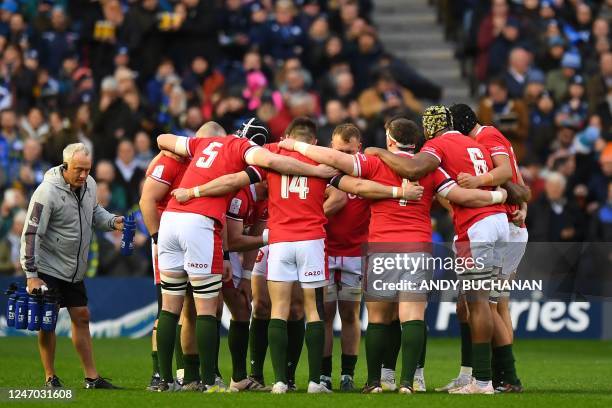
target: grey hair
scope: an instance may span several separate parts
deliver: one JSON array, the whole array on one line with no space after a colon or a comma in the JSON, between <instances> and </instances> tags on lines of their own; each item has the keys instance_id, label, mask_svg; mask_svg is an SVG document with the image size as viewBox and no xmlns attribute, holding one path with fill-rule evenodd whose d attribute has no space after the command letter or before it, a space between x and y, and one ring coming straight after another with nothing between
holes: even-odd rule
<instances>
[{"instance_id":1,"label":"grey hair","mask_svg":"<svg viewBox=\"0 0 612 408\"><path fill-rule=\"evenodd\" d=\"M546 175L546 181L549 182L559 183L565 187L567 182L566 177L560 173L555 171L552 171Z\"/></svg>"},{"instance_id":2,"label":"grey hair","mask_svg":"<svg viewBox=\"0 0 612 408\"><path fill-rule=\"evenodd\" d=\"M82 143L74 143L67 145L64 149L62 154L64 163L68 163L72 159L75 154L79 152L83 152L86 156L90 156L90 152L88 148Z\"/></svg>"}]
</instances>

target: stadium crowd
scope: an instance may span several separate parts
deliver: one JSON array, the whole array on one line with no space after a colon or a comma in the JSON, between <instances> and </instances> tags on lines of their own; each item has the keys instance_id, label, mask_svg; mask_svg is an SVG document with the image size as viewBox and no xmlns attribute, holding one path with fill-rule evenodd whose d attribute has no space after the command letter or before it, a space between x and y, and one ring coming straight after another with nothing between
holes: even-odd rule
<instances>
[{"instance_id":1,"label":"stadium crowd","mask_svg":"<svg viewBox=\"0 0 612 408\"><path fill-rule=\"evenodd\" d=\"M397 113L416 119L427 101L439 101L442 90L384 49L370 16L375 3L370 0L100 0L4 0L0 6L0 153L0 274L19 274L18 245L29 197L50 166L60 164L63 146L80 140L92 150L100 204L117 213L137 210L139 191L148 162L155 154L154 136L163 133L191 136L205 120L216 120L231 133L247 116L256 115L268 125L276 142L292 119L304 115L318 119L318 144L328 145L334 126L348 121L357 125L364 134L364 146L385 146L384 121ZM458 39L458 54L480 100L478 113L482 123L497 125L512 142L524 176L535 192L528 220L532 241L610 240L612 236L612 134L612 54L610 50L610 1L552 0L437 1L448 35ZM117 255L121 237L119 232L96 233L91 247L89 275L148 275L148 237L141 218L136 239L139 257L123 258ZM450 222L443 211L435 211L439 231L448 239Z\"/></svg>"},{"instance_id":2,"label":"stadium crowd","mask_svg":"<svg viewBox=\"0 0 612 408\"><path fill-rule=\"evenodd\" d=\"M461 0L455 1L439 0L438 5L448 38L457 38L457 57L461 60L464 73L471 82L474 94L479 97L478 114L482 123L495 125L511 140L525 179L534 193L527 220L531 241L611 241L612 232L612 59L610 23L612 14L612 1L554 0Z\"/></svg>"}]
</instances>

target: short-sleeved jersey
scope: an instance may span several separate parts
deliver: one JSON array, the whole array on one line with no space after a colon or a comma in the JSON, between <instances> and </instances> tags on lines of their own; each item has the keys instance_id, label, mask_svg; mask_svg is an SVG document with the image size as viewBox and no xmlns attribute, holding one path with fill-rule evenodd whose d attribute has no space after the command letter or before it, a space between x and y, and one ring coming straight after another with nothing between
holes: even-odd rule
<instances>
[{"instance_id":1,"label":"short-sleeved jersey","mask_svg":"<svg viewBox=\"0 0 612 408\"><path fill-rule=\"evenodd\" d=\"M171 192L179 187L182 178L189 164L189 160L185 159L181 161L169 156L162 155L158 158L150 165L146 175L148 177L169 186L168 192L161 201L157 202L157 208L160 216L165 209L169 201L172 197Z\"/></svg>"},{"instance_id":2,"label":"short-sleeved jersey","mask_svg":"<svg viewBox=\"0 0 612 408\"><path fill-rule=\"evenodd\" d=\"M224 137L192 138L188 140L188 154L192 159L180 183L180 188L192 188L206 183L224 175L242 171L246 166L246 155L253 149L262 148L249 140L232 135ZM201 197L181 204L174 198L170 199L166 211L196 213L212 218L224 225L228 202L233 195L229 194L221 197Z\"/></svg>"},{"instance_id":3,"label":"short-sleeved jersey","mask_svg":"<svg viewBox=\"0 0 612 408\"><path fill-rule=\"evenodd\" d=\"M258 221L267 221L267 200L257 200L254 186L250 185L239 190L231 199L227 208L227 218L228 218L238 221L242 221L245 228L251 227Z\"/></svg>"},{"instance_id":4,"label":"short-sleeved jersey","mask_svg":"<svg viewBox=\"0 0 612 408\"><path fill-rule=\"evenodd\" d=\"M456 131L449 131L426 142L420 151L435 156L446 171L454 180L462 172L474 175L486 174L493 166L490 154L486 148L471 138ZM469 208L451 203L453 210L453 219L455 231L458 235L464 232L476 222L488 216L499 213L506 213L503 204L497 204L479 208ZM484 187L482 189L491 190L494 188Z\"/></svg>"},{"instance_id":5,"label":"short-sleeved jersey","mask_svg":"<svg viewBox=\"0 0 612 408\"><path fill-rule=\"evenodd\" d=\"M323 206L328 180L314 177L283 175L276 172L257 169L262 179L266 178L268 182L268 213L269 243L302 241L326 238L325 225L327 220L324 214ZM270 151L284 156L288 156L309 164L316 165L317 163L296 152L286 150L279 148L277 143L265 145Z\"/></svg>"},{"instance_id":6,"label":"short-sleeved jersey","mask_svg":"<svg viewBox=\"0 0 612 408\"><path fill-rule=\"evenodd\" d=\"M511 144L509 141L499 130L492 126L482 126L478 131L476 135L476 141L484 146L489 152L492 157L499 155L503 155L509 158L512 169L512 177L511 181L516 184L519 184L518 173L519 171L517 161ZM504 204L508 217L509 223L512 219L512 213L520 208L518 205L512 204ZM525 227L524 223L521 227Z\"/></svg>"},{"instance_id":7,"label":"short-sleeved jersey","mask_svg":"<svg viewBox=\"0 0 612 408\"><path fill-rule=\"evenodd\" d=\"M430 243L432 238L432 231L430 213L431 205L435 194L452 187L457 183L440 167L433 172L420 179L418 183L425 189L422 198L417 201L411 201L395 198L372 201L370 206L371 210L371 216L369 232L369 242L377 242ZM359 177L378 182L385 185L396 186L401 186L403 179L382 161L378 157L366 155L359 153L354 158ZM397 154L412 156L407 152L397 152Z\"/></svg>"},{"instance_id":8,"label":"short-sleeved jersey","mask_svg":"<svg viewBox=\"0 0 612 408\"><path fill-rule=\"evenodd\" d=\"M367 241L370 221L370 201L353 194L348 194L348 200L345 206L335 214L329 217L326 227L327 237L327 252L329 256L348 256L352 257L361 256L361 245Z\"/></svg>"}]
</instances>

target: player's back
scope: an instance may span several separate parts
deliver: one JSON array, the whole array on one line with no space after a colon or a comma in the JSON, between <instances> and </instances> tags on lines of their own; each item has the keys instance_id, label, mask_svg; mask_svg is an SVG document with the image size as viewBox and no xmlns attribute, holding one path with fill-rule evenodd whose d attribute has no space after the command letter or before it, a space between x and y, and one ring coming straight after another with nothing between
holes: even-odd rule
<instances>
[{"instance_id":1,"label":"player's back","mask_svg":"<svg viewBox=\"0 0 612 408\"><path fill-rule=\"evenodd\" d=\"M327 251L329 256L361 256L361 245L367 241L370 221L370 201L359 196L348 193L347 202L344 207L335 214L328 217L326 228L327 236Z\"/></svg>"},{"instance_id":2,"label":"player's back","mask_svg":"<svg viewBox=\"0 0 612 408\"><path fill-rule=\"evenodd\" d=\"M323 209L327 180L314 177L284 175L271 171L267 171L266 176L268 183L268 226L270 230L269 243L314 240L326 237L325 229L326 219ZM277 144L271 144L266 146L271 152L291 157L306 163L316 165L317 163L296 152L280 149Z\"/></svg>"},{"instance_id":3,"label":"player's back","mask_svg":"<svg viewBox=\"0 0 612 408\"><path fill-rule=\"evenodd\" d=\"M260 147L246 139L231 135L222 137L198 138L191 138L188 142L188 154L192 158L180 183L180 187L189 189L206 183L224 175L238 172L244 169L246 165L246 155L252 150ZM181 204L173 198L168 202L167 210L175 212L187 212L201 214L212 218L224 224L227 204L231 194L220 197L204 197Z\"/></svg>"},{"instance_id":4,"label":"player's back","mask_svg":"<svg viewBox=\"0 0 612 408\"><path fill-rule=\"evenodd\" d=\"M511 181L516 184L519 184L518 172L519 172L517 161L510 141L496 128L492 126L481 126L476 135L476 141L485 147L488 151L492 158L497 155L504 155L509 158L512 171L512 176ZM519 209L519 206L514 204L504 204L510 220L511 215L514 211Z\"/></svg>"},{"instance_id":5,"label":"player's back","mask_svg":"<svg viewBox=\"0 0 612 408\"><path fill-rule=\"evenodd\" d=\"M189 164L189 160L185 158L181 160L176 158L164 155L155 158L149 166L146 176L169 186L169 188L165 196L157 204L158 213L161 214L166 208L169 201L172 197L171 192L180 186L180 183L185 172Z\"/></svg>"},{"instance_id":6,"label":"player's back","mask_svg":"<svg viewBox=\"0 0 612 408\"><path fill-rule=\"evenodd\" d=\"M258 220L267 221L267 199L264 199L257 197L254 184L244 187L236 192L231 199L228 205L227 212L227 217L239 221L243 221L244 228L251 228Z\"/></svg>"},{"instance_id":7,"label":"player's back","mask_svg":"<svg viewBox=\"0 0 612 408\"><path fill-rule=\"evenodd\" d=\"M416 201L394 198L376 200L371 203L371 216L369 232L369 242L431 242L432 229L431 225L430 210L434 195L438 188L442 188L444 183L452 180L439 169L418 180L419 185L423 186L424 190L422 198ZM390 186L400 186L404 180L377 157L360 154L355 156L358 161L358 176ZM396 154L410 156L412 155L403 151Z\"/></svg>"},{"instance_id":8,"label":"player's back","mask_svg":"<svg viewBox=\"0 0 612 408\"><path fill-rule=\"evenodd\" d=\"M467 173L475 176L484 174L494 168L490 154L486 148L473 139L456 131L449 131L426 142L421 151L435 156L443 167L455 181L459 173ZM503 204L497 204L479 208L470 208L457 205L451 202L453 209L453 220L457 234L464 232L474 223L490 215L505 212ZM492 191L493 187L483 187L481 188Z\"/></svg>"}]
</instances>

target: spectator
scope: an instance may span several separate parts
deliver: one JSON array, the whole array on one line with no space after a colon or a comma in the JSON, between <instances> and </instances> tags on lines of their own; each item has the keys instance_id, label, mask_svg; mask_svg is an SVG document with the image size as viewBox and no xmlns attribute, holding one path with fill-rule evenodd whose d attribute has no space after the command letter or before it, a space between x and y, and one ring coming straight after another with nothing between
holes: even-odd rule
<instances>
[{"instance_id":1,"label":"spectator","mask_svg":"<svg viewBox=\"0 0 612 408\"><path fill-rule=\"evenodd\" d=\"M552 93L557 103L562 102L566 95L569 82L571 78L575 76L581 67L581 58L579 54L575 52L566 52L563 56L561 62L561 68L550 72L547 75L546 82L546 86Z\"/></svg>"},{"instance_id":2,"label":"spectator","mask_svg":"<svg viewBox=\"0 0 612 408\"><path fill-rule=\"evenodd\" d=\"M541 93L537 100L535 105L531 110L529 116L529 130L528 143L530 148L530 152L536 156L541 162L545 161L549 154L551 145L555 138L555 120L554 101L549 92L546 91Z\"/></svg>"},{"instance_id":3,"label":"spectator","mask_svg":"<svg viewBox=\"0 0 612 408\"><path fill-rule=\"evenodd\" d=\"M81 104L77 109L74 117L73 124L73 129L76 133L77 138L79 142L83 143L91 153L95 159L95 153L93 148L93 144L91 139L93 127L91 121L91 112L90 108L88 104Z\"/></svg>"},{"instance_id":4,"label":"spectator","mask_svg":"<svg viewBox=\"0 0 612 408\"><path fill-rule=\"evenodd\" d=\"M22 159L23 143L21 135L17 126L17 120L15 110L7 109L0 112L0 185L10 185L18 176L20 163Z\"/></svg>"},{"instance_id":5,"label":"spectator","mask_svg":"<svg viewBox=\"0 0 612 408\"><path fill-rule=\"evenodd\" d=\"M24 143L23 154L23 159L19 171L19 175L17 181L20 186L25 193L28 199L29 199L36 188L43 180L45 173L51 166L42 159L42 144L36 139L26 139Z\"/></svg>"},{"instance_id":6,"label":"spectator","mask_svg":"<svg viewBox=\"0 0 612 408\"><path fill-rule=\"evenodd\" d=\"M523 48L515 48L510 53L508 61L508 68L505 74L505 78L510 98L523 98L524 92L528 79L528 72L531 61L531 56L529 52Z\"/></svg>"},{"instance_id":7,"label":"spectator","mask_svg":"<svg viewBox=\"0 0 612 408\"><path fill-rule=\"evenodd\" d=\"M63 8L59 6L55 6L52 10L51 15L51 29L42 35L40 47L41 57L41 65L46 68L51 76L58 76L62 63L66 55L73 53L76 48L77 35L68 30L68 19Z\"/></svg>"},{"instance_id":8,"label":"spectator","mask_svg":"<svg viewBox=\"0 0 612 408\"><path fill-rule=\"evenodd\" d=\"M578 130L582 129L586 124L588 112L588 107L585 98L585 83L584 78L580 75L576 75L570 80L569 85L568 94L563 104L560 106L555 119L557 125L571 127Z\"/></svg>"},{"instance_id":9,"label":"spectator","mask_svg":"<svg viewBox=\"0 0 612 408\"><path fill-rule=\"evenodd\" d=\"M0 276L16 276L23 277L23 272L21 266L19 255L20 247L21 233L23 229L26 217L26 211L20 210L14 214L11 228L5 239L0 241Z\"/></svg>"},{"instance_id":10,"label":"spectator","mask_svg":"<svg viewBox=\"0 0 612 408\"><path fill-rule=\"evenodd\" d=\"M166 37L160 27L163 24L158 19L159 9L157 0L144 0L130 8L125 17L124 25L125 27L125 43L129 50L130 61L132 61L132 68L139 72L141 77L142 81L147 81L153 74L161 59L161 50L165 49ZM166 16L172 20L172 16Z\"/></svg>"},{"instance_id":11,"label":"spectator","mask_svg":"<svg viewBox=\"0 0 612 408\"><path fill-rule=\"evenodd\" d=\"M296 10L291 0L280 0L276 2L274 18L267 24L263 32L263 37L259 48L264 51L269 65L276 61L283 61L292 57L301 57L307 45L307 37L302 27L294 21L296 13Z\"/></svg>"},{"instance_id":12,"label":"spectator","mask_svg":"<svg viewBox=\"0 0 612 408\"><path fill-rule=\"evenodd\" d=\"M117 149L117 156L114 162L117 176L118 183L123 186L127 194L127 204L128 208L136 204L139 200L139 185L145 175L144 171L138 167L134 145L129 139L124 139L119 142Z\"/></svg>"},{"instance_id":13,"label":"spectator","mask_svg":"<svg viewBox=\"0 0 612 408\"><path fill-rule=\"evenodd\" d=\"M225 5L220 14L219 20L220 34L219 38L221 48L228 57L233 60L242 60L244 54L250 42L249 36L250 24L250 15L248 6L243 6L241 0L224 0Z\"/></svg>"},{"instance_id":14,"label":"spectator","mask_svg":"<svg viewBox=\"0 0 612 408\"><path fill-rule=\"evenodd\" d=\"M340 100L332 99L325 104L325 121L323 125L318 127L317 136L317 144L323 146L330 146L332 136L334 128L337 126L348 121L349 115L346 107Z\"/></svg>"},{"instance_id":15,"label":"spectator","mask_svg":"<svg viewBox=\"0 0 612 408\"><path fill-rule=\"evenodd\" d=\"M414 112L422 112L422 105L416 100L410 91L398 85L390 73L382 71L379 75L373 87L364 90L359 96L358 101L360 106L361 112L366 119L372 119L387 109L399 107L405 107Z\"/></svg>"},{"instance_id":16,"label":"spectator","mask_svg":"<svg viewBox=\"0 0 612 408\"><path fill-rule=\"evenodd\" d=\"M488 89L488 96L480 102L478 110L478 116L482 124L488 124L496 126L511 142L513 149L519 163L525 154L525 142L528 136L529 124L529 115L527 108L522 100L509 98L508 91L504 80L496 79L489 82Z\"/></svg>"},{"instance_id":17,"label":"spectator","mask_svg":"<svg viewBox=\"0 0 612 408\"><path fill-rule=\"evenodd\" d=\"M188 137L194 137L198 129L204 124L204 120L200 108L197 106L192 106L187 109L185 117L184 124L181 130L176 133Z\"/></svg>"},{"instance_id":18,"label":"spectator","mask_svg":"<svg viewBox=\"0 0 612 408\"><path fill-rule=\"evenodd\" d=\"M607 201L597 210L592 219L589 234L589 241L596 242L612 242L612 181L608 185L608 190Z\"/></svg>"},{"instance_id":19,"label":"spectator","mask_svg":"<svg viewBox=\"0 0 612 408\"><path fill-rule=\"evenodd\" d=\"M110 190L109 202L102 206L108 210L119 211L125 211L128 209L127 198L127 192L124 186L116 180L116 175L115 168L111 162L106 160L99 160L95 168L95 177L98 183L106 183Z\"/></svg>"},{"instance_id":20,"label":"spectator","mask_svg":"<svg viewBox=\"0 0 612 408\"><path fill-rule=\"evenodd\" d=\"M135 159L137 163L138 168L146 172L146 170L150 162L154 157L155 155L151 147L151 138L145 131L141 131L136 134L134 141L134 147L136 152Z\"/></svg>"},{"instance_id":21,"label":"spectator","mask_svg":"<svg viewBox=\"0 0 612 408\"><path fill-rule=\"evenodd\" d=\"M2 202L0 206L0 240L4 239L12 227L15 214L21 210L27 208L27 203L25 198L21 191L17 189L11 188L5 190L2 198Z\"/></svg>"},{"instance_id":22,"label":"spectator","mask_svg":"<svg viewBox=\"0 0 612 408\"><path fill-rule=\"evenodd\" d=\"M60 165L63 161L62 152L67 145L78 141L78 138L69 126L69 122L63 118L60 112L54 111L49 116L49 122L50 128L48 133L42 138L43 148L43 159L52 165Z\"/></svg>"},{"instance_id":23,"label":"spectator","mask_svg":"<svg viewBox=\"0 0 612 408\"><path fill-rule=\"evenodd\" d=\"M601 104L606 101L606 97L609 93L609 91L612 87L612 52L608 52L600 56L599 70L596 75L592 76L588 82L587 87L587 92L590 112L592 113L596 111Z\"/></svg>"},{"instance_id":24,"label":"spectator","mask_svg":"<svg viewBox=\"0 0 612 408\"><path fill-rule=\"evenodd\" d=\"M5 49L2 58L6 71L4 75L10 77L10 84L12 88L12 93L14 97L16 111L21 114L27 112L29 108L35 104L34 90L36 83L36 73L25 66L23 62L23 57L21 49L17 45L8 44Z\"/></svg>"},{"instance_id":25,"label":"spectator","mask_svg":"<svg viewBox=\"0 0 612 408\"><path fill-rule=\"evenodd\" d=\"M537 66L543 70L544 72L548 72L560 68L561 61L565 51L565 40L561 35L551 37L547 41L547 47L543 55L538 58Z\"/></svg>"},{"instance_id":26,"label":"spectator","mask_svg":"<svg viewBox=\"0 0 612 408\"><path fill-rule=\"evenodd\" d=\"M565 198L566 181L565 177L556 172L550 172L546 178L545 193L541 196L539 200L529 206L527 223L530 233L530 241L539 242L550 242L581 241L584 235L584 226L581 222L579 210L575 204Z\"/></svg>"},{"instance_id":27,"label":"spectator","mask_svg":"<svg viewBox=\"0 0 612 408\"><path fill-rule=\"evenodd\" d=\"M210 65L209 61L206 57L199 55L192 60L190 68L183 77L182 83L187 93L188 100L192 103L196 103L202 106L202 112L205 118L210 119L213 115L216 100L222 87L225 83L225 79L222 73Z\"/></svg>"},{"instance_id":28,"label":"spectator","mask_svg":"<svg viewBox=\"0 0 612 408\"><path fill-rule=\"evenodd\" d=\"M196 56L204 56L208 61L215 62L219 59L218 28L218 16L215 4L215 0L182 0L180 5L184 6L182 21L175 36L174 46L178 54L177 59L180 68L186 67Z\"/></svg>"},{"instance_id":29,"label":"spectator","mask_svg":"<svg viewBox=\"0 0 612 408\"><path fill-rule=\"evenodd\" d=\"M382 55L383 51L382 47L375 35L372 31L365 31L357 37L357 45L353 52L348 53L348 58L351 63L353 73L355 77L356 86L358 91L361 91L369 87L372 82L371 79L371 73Z\"/></svg>"},{"instance_id":30,"label":"spectator","mask_svg":"<svg viewBox=\"0 0 612 408\"><path fill-rule=\"evenodd\" d=\"M45 118L41 109L37 107L34 107L29 110L28 115L21 118L20 125L21 133L26 137L33 138L39 140L49 131L49 125L45 122Z\"/></svg>"}]
</instances>

